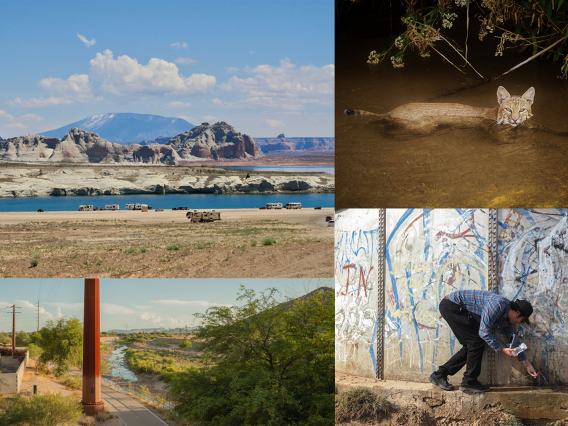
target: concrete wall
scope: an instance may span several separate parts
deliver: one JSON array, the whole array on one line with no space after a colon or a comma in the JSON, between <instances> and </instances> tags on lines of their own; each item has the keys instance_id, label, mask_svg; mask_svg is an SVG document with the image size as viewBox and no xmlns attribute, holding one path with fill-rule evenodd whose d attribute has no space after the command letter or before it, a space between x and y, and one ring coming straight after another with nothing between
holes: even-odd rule
<instances>
[{"instance_id":1,"label":"concrete wall","mask_svg":"<svg viewBox=\"0 0 568 426\"><path fill-rule=\"evenodd\" d=\"M544 371L535 382L528 376L524 367L518 365L518 361L501 357L497 358L497 375L500 383L519 384L564 385L568 384L568 327L566 323L568 308L568 210L540 209L531 210L511 209L499 210L499 221L498 225L499 237L498 245L500 282L499 293L509 299L527 299L532 303L534 310L531 320L531 326L522 326L521 331L529 348L527 352L528 359L535 367Z\"/></svg>"},{"instance_id":2,"label":"concrete wall","mask_svg":"<svg viewBox=\"0 0 568 426\"><path fill-rule=\"evenodd\" d=\"M26 351L26 355L15 373L0 374L0 394L15 394L19 393L21 385L27 364L29 360L29 353L30 352Z\"/></svg>"},{"instance_id":3,"label":"concrete wall","mask_svg":"<svg viewBox=\"0 0 568 426\"><path fill-rule=\"evenodd\" d=\"M336 294L335 313L335 346L336 368L340 371L349 371L353 374L376 377L376 331L378 315L377 285L378 247L378 210L351 209L336 215L335 232L335 290Z\"/></svg>"},{"instance_id":4,"label":"concrete wall","mask_svg":"<svg viewBox=\"0 0 568 426\"><path fill-rule=\"evenodd\" d=\"M359 268L347 269L345 265L361 265L361 271L367 271L377 263L378 248L371 237L378 224L378 210L348 210L338 214L336 225L335 273L336 283L336 370L376 378L371 349L376 341L373 329L381 315L385 315L383 356L385 378L423 382L428 375L461 347L438 312L439 300L456 289L488 289L488 275L491 269L488 255L489 239L489 211L482 209L458 210L436 209L432 210L386 210L384 312L377 312L377 285L372 272L366 283L368 294L363 297L359 288ZM534 210L504 209L498 211L498 240L497 287L491 290L510 299L529 299L535 308L530 327L525 326L520 329L529 348L527 355L537 370L544 371L537 380L532 380L518 361L487 348L481 380L489 381L488 353L495 354L494 384L518 384L565 385L568 381L568 328L566 321L568 302L568 210ZM497 333L496 337L504 344L507 337Z\"/></svg>"},{"instance_id":5,"label":"concrete wall","mask_svg":"<svg viewBox=\"0 0 568 426\"><path fill-rule=\"evenodd\" d=\"M385 378L416 381L423 381L440 365L461 347L445 322L439 318L438 305L444 296L457 289L487 289L487 241L485 233L488 227L487 210L441 210L387 210L387 238L385 254L387 269L385 289L386 302L385 345Z\"/></svg>"}]
</instances>

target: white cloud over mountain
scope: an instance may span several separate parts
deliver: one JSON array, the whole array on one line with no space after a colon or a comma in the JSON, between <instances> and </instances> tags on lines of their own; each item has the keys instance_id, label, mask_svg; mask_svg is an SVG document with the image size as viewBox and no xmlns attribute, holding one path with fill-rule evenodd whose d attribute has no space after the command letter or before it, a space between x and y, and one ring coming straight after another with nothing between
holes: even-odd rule
<instances>
[{"instance_id":1,"label":"white cloud over mountain","mask_svg":"<svg viewBox=\"0 0 568 426\"><path fill-rule=\"evenodd\" d=\"M97 53L96 57L90 61L91 67L90 74L92 79L102 83L101 90L117 95L125 95L140 94L157 96L174 95L190 95L207 93L216 85L216 77L203 74L193 74L187 78L179 74L179 70L175 64L156 58L150 59L147 65L140 64L137 60L126 55L120 56L114 59L112 52L107 49L103 54Z\"/></svg>"}]
</instances>

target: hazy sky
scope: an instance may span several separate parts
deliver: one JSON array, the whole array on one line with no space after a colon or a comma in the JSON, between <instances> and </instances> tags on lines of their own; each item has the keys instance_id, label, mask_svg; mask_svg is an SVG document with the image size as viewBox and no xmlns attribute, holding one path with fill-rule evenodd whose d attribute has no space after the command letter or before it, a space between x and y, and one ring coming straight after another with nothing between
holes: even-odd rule
<instances>
[{"instance_id":1,"label":"hazy sky","mask_svg":"<svg viewBox=\"0 0 568 426\"><path fill-rule=\"evenodd\" d=\"M334 279L100 279L101 323L101 331L113 329L138 328L180 327L197 325L193 313L202 312L212 306L237 304L237 293L241 284L258 292L273 287L277 288L283 296L298 297L323 286L334 288ZM2 279L0 285L0 332L12 332L12 310L4 308L15 304L22 313L16 315L16 330L33 331L37 330L37 303L40 299L40 329L48 319L55 320L61 316L71 317L75 316L83 320L84 279Z\"/></svg>"},{"instance_id":2,"label":"hazy sky","mask_svg":"<svg viewBox=\"0 0 568 426\"><path fill-rule=\"evenodd\" d=\"M275 137L282 132L289 136L334 136L334 0L197 0L27 1L0 0L0 15L3 19L0 35L0 136L4 138L51 130L96 114L122 112L144 113L183 118L196 125L206 122L226 121L240 131L255 137Z\"/></svg>"}]
</instances>

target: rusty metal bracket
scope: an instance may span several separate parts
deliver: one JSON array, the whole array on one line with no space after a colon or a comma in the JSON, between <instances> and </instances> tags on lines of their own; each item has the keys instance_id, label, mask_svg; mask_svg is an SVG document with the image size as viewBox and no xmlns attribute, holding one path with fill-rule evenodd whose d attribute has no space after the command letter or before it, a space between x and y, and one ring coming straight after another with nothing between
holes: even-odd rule
<instances>
[{"instance_id":1,"label":"rusty metal bracket","mask_svg":"<svg viewBox=\"0 0 568 426\"><path fill-rule=\"evenodd\" d=\"M376 342L376 360L377 364L376 369L376 379L384 380L384 331L385 323L384 319L385 313L385 262L386 228L386 209L379 209L378 212L379 229L378 238L378 267L377 290L377 319Z\"/></svg>"}]
</instances>

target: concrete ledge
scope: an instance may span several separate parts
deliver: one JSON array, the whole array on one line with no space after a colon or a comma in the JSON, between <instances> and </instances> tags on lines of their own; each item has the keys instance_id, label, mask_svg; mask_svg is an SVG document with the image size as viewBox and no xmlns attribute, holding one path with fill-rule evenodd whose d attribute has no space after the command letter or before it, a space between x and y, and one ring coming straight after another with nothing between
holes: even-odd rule
<instances>
[{"instance_id":1,"label":"concrete ledge","mask_svg":"<svg viewBox=\"0 0 568 426\"><path fill-rule=\"evenodd\" d=\"M568 418L568 387L561 387L552 389L539 387L511 387L507 386L493 387L489 392L481 394L469 394L459 391L459 383L453 383L456 388L452 391L444 391L429 383L419 383L387 380L383 381L358 376L354 376L336 372L335 381L340 392L357 387L365 387L380 396L386 397L388 401L398 408L414 406L425 409L435 409L443 406L455 410L456 412L486 409L492 407L498 407L511 412L519 418L528 419L562 420Z\"/></svg>"}]
</instances>

